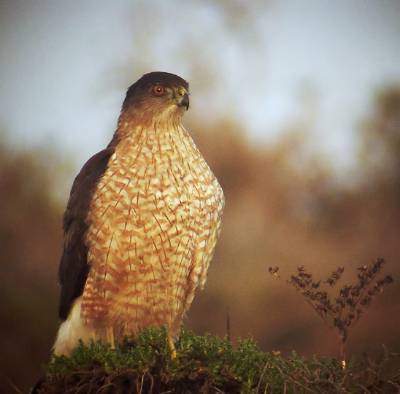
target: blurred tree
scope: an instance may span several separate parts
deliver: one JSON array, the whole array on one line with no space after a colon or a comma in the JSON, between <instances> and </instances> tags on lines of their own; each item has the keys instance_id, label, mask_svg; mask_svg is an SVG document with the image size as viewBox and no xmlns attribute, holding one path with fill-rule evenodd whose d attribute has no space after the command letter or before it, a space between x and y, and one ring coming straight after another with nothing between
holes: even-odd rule
<instances>
[{"instance_id":1,"label":"blurred tree","mask_svg":"<svg viewBox=\"0 0 400 394\"><path fill-rule=\"evenodd\" d=\"M368 119L364 122L362 131L361 160L369 177L374 175L375 181L379 180L384 183L389 182L396 185L400 193L400 86L390 86L380 90L376 96L374 110Z\"/></svg>"},{"instance_id":2,"label":"blurred tree","mask_svg":"<svg viewBox=\"0 0 400 394\"><path fill-rule=\"evenodd\" d=\"M374 107L369 117L363 122L361 130L360 159L360 166L362 170L363 181L361 197L363 210L362 217L367 218L369 223L374 223L375 242L385 245L386 249L400 254L398 243L398 234L400 230L400 109L400 85L390 85L379 90L374 99Z\"/></svg>"},{"instance_id":3,"label":"blurred tree","mask_svg":"<svg viewBox=\"0 0 400 394\"><path fill-rule=\"evenodd\" d=\"M51 196L55 183L51 178L53 163L45 160L49 157L41 150L32 152L14 151L2 141L0 145L0 246L1 286L2 306L0 310L0 346L2 355L0 363L0 392L11 392L11 381L24 393L40 374L42 363L48 358L55 331L57 321L56 306L56 269L60 246L60 231L61 213L59 205Z\"/></svg>"}]
</instances>

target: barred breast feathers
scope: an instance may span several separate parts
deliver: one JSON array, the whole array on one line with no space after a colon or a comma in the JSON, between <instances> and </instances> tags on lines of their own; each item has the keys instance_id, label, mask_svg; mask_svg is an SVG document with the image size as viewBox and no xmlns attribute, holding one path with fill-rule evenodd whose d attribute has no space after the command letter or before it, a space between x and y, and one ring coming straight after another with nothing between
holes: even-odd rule
<instances>
[{"instance_id":1,"label":"barred breast feathers","mask_svg":"<svg viewBox=\"0 0 400 394\"><path fill-rule=\"evenodd\" d=\"M137 126L115 146L115 151L110 159L108 169L98 185L91 207L88 222L92 224L86 237L90 252L89 259L92 269L86 285L82 308L83 314L88 321L105 321L109 319L109 304L119 300L128 312L143 318L152 314L150 303L160 302L154 294L158 291L171 302L171 307L165 306L165 311L159 311L154 323L165 322L169 325L175 325L189 306L200 280L204 286L205 276L218 234L213 227L219 227L223 201L222 191L216 179L188 133L181 125L170 123L168 129L157 123L149 131ZM139 287L147 294L132 293L134 301L126 302L129 298L129 286ZM132 263L135 259L141 262L142 268L132 269ZM152 280L142 266L147 264L151 269ZM115 284L123 284L125 274L127 283L126 290ZM148 283L157 280L149 291ZM161 283L165 284L165 289L156 289ZM119 247L125 242L127 249ZM183 290L189 281L189 289ZM120 309L115 314L123 313Z\"/></svg>"}]
</instances>

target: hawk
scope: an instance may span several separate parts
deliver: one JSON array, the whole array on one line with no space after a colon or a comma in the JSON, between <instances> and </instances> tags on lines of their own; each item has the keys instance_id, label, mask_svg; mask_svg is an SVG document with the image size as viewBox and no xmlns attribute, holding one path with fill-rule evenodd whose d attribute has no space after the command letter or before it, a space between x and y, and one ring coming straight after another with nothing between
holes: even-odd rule
<instances>
[{"instance_id":1,"label":"hawk","mask_svg":"<svg viewBox=\"0 0 400 394\"><path fill-rule=\"evenodd\" d=\"M207 272L220 231L224 197L221 187L182 122L183 113L189 108L189 86L185 80L176 75L163 72L152 72L144 75L128 89L119 118L116 131L107 147L88 160L74 180L63 219L64 246L59 268L59 280L61 287L59 310L60 325L54 347L54 353L68 355L80 341L100 340L113 345L115 340L135 335L146 326L165 326L171 338L176 338L184 315L191 304L197 287L203 288Z\"/></svg>"}]
</instances>

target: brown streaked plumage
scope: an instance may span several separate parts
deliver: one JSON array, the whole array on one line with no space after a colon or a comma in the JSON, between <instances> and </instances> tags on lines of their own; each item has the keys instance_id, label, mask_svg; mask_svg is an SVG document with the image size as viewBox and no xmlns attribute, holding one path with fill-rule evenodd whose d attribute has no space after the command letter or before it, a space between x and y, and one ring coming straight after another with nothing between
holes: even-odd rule
<instances>
[{"instance_id":1,"label":"brown streaked plumage","mask_svg":"<svg viewBox=\"0 0 400 394\"><path fill-rule=\"evenodd\" d=\"M174 74L154 72L145 75L128 89L114 137L106 149L93 156L85 165L74 181L64 218L65 242L59 272L61 287L60 311L61 324L54 348L55 354L68 354L80 340L99 339L112 342L127 336L133 336L147 326L166 326L172 338L178 333L184 315L192 302L196 288L205 284L207 271L220 230L224 199L222 189L189 134L181 124L182 115L189 105L187 82Z\"/></svg>"}]
</instances>

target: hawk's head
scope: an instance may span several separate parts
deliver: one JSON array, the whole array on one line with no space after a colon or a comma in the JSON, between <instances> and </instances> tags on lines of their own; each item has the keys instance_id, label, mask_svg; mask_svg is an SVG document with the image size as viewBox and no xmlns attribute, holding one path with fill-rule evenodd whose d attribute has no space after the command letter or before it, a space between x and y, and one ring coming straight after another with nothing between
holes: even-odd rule
<instances>
[{"instance_id":1,"label":"hawk's head","mask_svg":"<svg viewBox=\"0 0 400 394\"><path fill-rule=\"evenodd\" d=\"M181 117L185 110L189 109L189 85L185 80L178 76L170 73L162 72L152 72L142 76L139 80L129 87L122 109L123 111L135 113L136 116L140 116L143 120L157 119L175 117Z\"/></svg>"}]
</instances>

